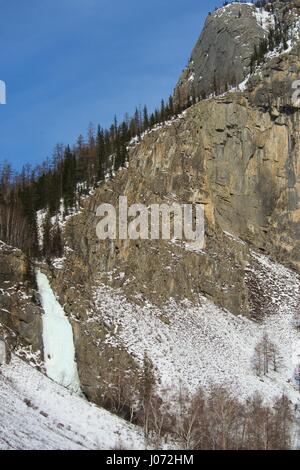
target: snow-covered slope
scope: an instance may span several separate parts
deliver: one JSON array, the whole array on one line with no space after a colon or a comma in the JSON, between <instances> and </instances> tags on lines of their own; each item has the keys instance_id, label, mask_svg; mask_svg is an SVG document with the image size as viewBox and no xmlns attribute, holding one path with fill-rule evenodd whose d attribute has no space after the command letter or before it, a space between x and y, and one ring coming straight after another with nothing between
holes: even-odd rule
<instances>
[{"instance_id":1,"label":"snow-covered slope","mask_svg":"<svg viewBox=\"0 0 300 470\"><path fill-rule=\"evenodd\" d=\"M161 310L151 304L141 307L128 303L121 293L102 285L96 288L94 294L98 315L91 315L90 322L105 321L114 333L107 336L106 342L124 347L142 363L145 351L155 366L159 385L165 397L166 390L178 391L180 384L192 392L201 386L206 388L213 384L226 385L236 397L246 398L258 391L268 402L285 392L295 404L300 402L300 395L294 382L295 369L300 362L300 334L295 327L295 320L298 311L300 288L298 275L267 258L253 253L253 261L251 270L255 270L258 286L267 300L264 321L257 322L242 316L238 317L220 308L204 297L199 296L199 305L195 306L187 302L177 303L173 300ZM271 372L265 377L258 377L253 366L254 348L266 332L280 350L281 366L278 372Z\"/></svg>"},{"instance_id":2,"label":"snow-covered slope","mask_svg":"<svg viewBox=\"0 0 300 470\"><path fill-rule=\"evenodd\" d=\"M60 450L109 449L117 448L136 449L143 448L144 442L142 433L139 429L112 415L108 412L90 404L84 399L72 394L66 389L56 384L39 372L18 358L14 357L10 365L0 366L0 450L14 449L27 450L31 449L42 450L62 449Z\"/></svg>"},{"instance_id":3,"label":"snow-covered slope","mask_svg":"<svg viewBox=\"0 0 300 470\"><path fill-rule=\"evenodd\" d=\"M192 393L201 385L207 390L212 384L226 385L235 396L244 399L258 392L270 403L284 391L295 405L300 403L300 395L294 380L294 372L300 361L300 333L294 325L299 313L300 284L298 275L264 256L252 253L253 262L249 268L249 278L254 273L258 283L257 287L267 299L263 306L265 315L263 322L258 322L242 317L237 317L215 305L204 297L199 297L199 306L184 302L179 304L172 300L162 310L150 304L142 307L128 303L119 292L103 285L96 287L93 293L98 313L91 312L89 322L105 321L111 328L112 333L106 337L106 342L125 347L141 364L146 351L155 366L158 386L164 398L171 398L181 385ZM140 429L89 403L84 399L52 381L26 363L14 356L10 365L0 366L0 449L80 449L145 448L143 434ZM253 369L252 362L255 347L266 331L273 342L280 348L281 366L278 372L270 372L266 377L258 377Z\"/></svg>"}]
</instances>

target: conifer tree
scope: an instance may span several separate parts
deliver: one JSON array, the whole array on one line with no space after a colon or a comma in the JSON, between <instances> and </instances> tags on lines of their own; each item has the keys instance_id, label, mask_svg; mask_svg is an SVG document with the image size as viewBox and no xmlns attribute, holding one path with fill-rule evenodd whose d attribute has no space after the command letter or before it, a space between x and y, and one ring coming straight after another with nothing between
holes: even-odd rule
<instances>
[{"instance_id":1,"label":"conifer tree","mask_svg":"<svg viewBox=\"0 0 300 470\"><path fill-rule=\"evenodd\" d=\"M55 226L53 227L51 237L50 235L51 242L50 247L51 245L51 255L56 257L61 258L63 254L63 246L61 229L59 223L57 219Z\"/></svg>"},{"instance_id":2,"label":"conifer tree","mask_svg":"<svg viewBox=\"0 0 300 470\"><path fill-rule=\"evenodd\" d=\"M63 193L65 206L66 210L74 207L75 205L76 178L76 162L75 157L71 151L69 146L66 147L64 159L63 180Z\"/></svg>"},{"instance_id":3,"label":"conifer tree","mask_svg":"<svg viewBox=\"0 0 300 470\"><path fill-rule=\"evenodd\" d=\"M96 142L97 164L97 168L98 178L100 181L104 180L105 173L106 171L106 167L105 148L104 133L99 124L97 131Z\"/></svg>"},{"instance_id":4,"label":"conifer tree","mask_svg":"<svg viewBox=\"0 0 300 470\"><path fill-rule=\"evenodd\" d=\"M175 112L174 109L174 105L173 98L171 95L169 98L169 109L170 117L172 117L173 116Z\"/></svg>"},{"instance_id":5,"label":"conifer tree","mask_svg":"<svg viewBox=\"0 0 300 470\"><path fill-rule=\"evenodd\" d=\"M145 104L143 112L143 130L146 131L149 127L150 124L149 119L147 106Z\"/></svg>"},{"instance_id":6,"label":"conifer tree","mask_svg":"<svg viewBox=\"0 0 300 470\"><path fill-rule=\"evenodd\" d=\"M164 100L161 101L160 118L161 122L165 122L166 118L166 111L165 104Z\"/></svg>"}]
</instances>

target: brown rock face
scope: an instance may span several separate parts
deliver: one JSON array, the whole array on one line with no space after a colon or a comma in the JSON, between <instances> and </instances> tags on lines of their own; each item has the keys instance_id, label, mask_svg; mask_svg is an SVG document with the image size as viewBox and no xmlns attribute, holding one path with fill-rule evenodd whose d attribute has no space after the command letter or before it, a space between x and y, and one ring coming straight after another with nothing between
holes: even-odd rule
<instances>
[{"instance_id":1,"label":"brown rock face","mask_svg":"<svg viewBox=\"0 0 300 470\"><path fill-rule=\"evenodd\" d=\"M268 311L268 300L256 276L250 249L259 251L300 272L299 148L300 138L299 109L292 105L292 81L298 78L299 61L296 53L275 59L261 69L259 78L252 77L247 93L230 93L221 98L202 101L188 110L180 119L146 135L140 143L131 149L129 167L119 172L115 179L104 184L86 202L82 212L69 220L64 235L69 248L63 268L52 272L52 284L73 323L77 358L82 386L87 396L101 405L113 398L106 393L115 388L106 386L110 383L117 389L123 369L127 380L138 391L140 372L134 359L125 348L105 343L106 334L114 335L114 327L105 323L94 301L93 290L102 283L120 289L131 302L141 306L148 300L160 307L172 297L178 300L187 299L197 303L200 293L232 312L258 319ZM205 208L206 237L204 250L194 250L184 243L175 244L169 241L99 241L96 234L96 208L104 201L117 206L120 195L126 195L129 203L202 203Z\"/></svg>"},{"instance_id":2,"label":"brown rock face","mask_svg":"<svg viewBox=\"0 0 300 470\"><path fill-rule=\"evenodd\" d=\"M222 97L203 100L189 109L173 122L147 133L138 145L131 147L129 165L87 198L83 210L66 223L64 233L66 247L64 259L55 266L43 266L51 282L52 287L72 324L78 369L82 390L90 400L127 418L132 416L132 404L142 391L144 377L140 361L123 341L114 318L110 321L102 311L111 307L109 294L104 307L99 300L99 287L119 289L138 311L150 301L153 306L161 307L171 299L199 303L201 294L219 306L237 315L243 315L258 321L271 311L272 290L268 290L267 266L262 270L251 250L263 253L300 273L300 210L299 203L300 181L300 110L292 100L293 82L300 79L300 49L296 48L288 54L276 57L260 67L259 73L250 78L245 93L226 93ZM175 92L175 102L183 104L196 91L198 96L211 94L217 88L224 91L225 85L241 82L249 71L249 63L254 47L266 34L265 24L258 22L255 7L250 5L233 4L210 15L192 55L192 60L182 76ZM147 206L154 203L203 204L205 213L205 247L196 249L186 242L127 240L99 241L95 230L99 220L96 214L97 207L104 202L118 207L119 196L127 196L128 204L141 203ZM28 262L23 253L0 243L0 363L10 355L7 347L31 346L34 351L42 350L42 314L34 284L28 277ZM169 318L162 314L158 321L168 324ZM275 2L278 8L287 2ZM117 307L123 315L122 302Z\"/></svg>"},{"instance_id":3,"label":"brown rock face","mask_svg":"<svg viewBox=\"0 0 300 470\"><path fill-rule=\"evenodd\" d=\"M102 276L118 267L123 273L128 269L137 284L145 284L145 288L141 290L158 302L163 301L176 292L179 297L188 296L195 284L194 278L189 285L189 277L200 271L200 291L207 282L208 265L215 264L213 253L219 254L221 259L232 250L233 266L243 259L247 263L246 248L237 248L241 243L229 241L226 232L233 234L257 250L261 250L290 267L300 270L299 241L299 112L291 103L291 96L278 97L273 91L274 105L269 99L270 88L274 90L283 73L269 67L267 81L258 85L251 84L251 91L245 94L229 94L222 98L203 101L186 112L185 116L171 125L147 135L132 151L128 170L121 171L115 180L102 187L88 202L82 214L70 221L66 233L69 243L85 268L80 270L80 275L90 278ZM96 235L96 208L102 201L117 205L119 195L126 195L130 204L137 202L148 204L155 202L203 203L205 207L206 225L206 246L203 252L195 254L166 242L100 242ZM194 255L209 264L204 268L206 279L201 279L201 269L189 269ZM177 274L179 263L171 262L174 252L185 261L189 259L186 269L190 276L185 276L183 271ZM156 268L160 266L171 266L170 274ZM289 81L283 86L291 89L293 78L290 72ZM290 68L290 62L282 60L282 68ZM215 283L218 276L215 271L210 282ZM157 293L152 296L155 286L159 286ZM223 269L219 266L219 275Z\"/></svg>"},{"instance_id":4,"label":"brown rock face","mask_svg":"<svg viewBox=\"0 0 300 470\"><path fill-rule=\"evenodd\" d=\"M7 342L11 347L24 346L32 347L33 351L42 351L42 312L37 299L37 294L32 283L29 279L29 271L28 260L21 251L8 246L0 241L0 335L6 338Z\"/></svg>"},{"instance_id":5,"label":"brown rock face","mask_svg":"<svg viewBox=\"0 0 300 470\"><path fill-rule=\"evenodd\" d=\"M24 278L28 270L28 264L26 258L20 250L10 247L0 241L0 253L1 257L0 274L0 283L6 282L9 278L10 281L17 281Z\"/></svg>"}]
</instances>

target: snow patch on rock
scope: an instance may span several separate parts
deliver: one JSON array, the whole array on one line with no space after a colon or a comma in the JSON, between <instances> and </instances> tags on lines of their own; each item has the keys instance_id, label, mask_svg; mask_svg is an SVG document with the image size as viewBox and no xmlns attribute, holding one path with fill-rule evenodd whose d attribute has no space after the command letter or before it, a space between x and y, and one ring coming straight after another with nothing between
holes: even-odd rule
<instances>
[{"instance_id":1,"label":"snow patch on rock","mask_svg":"<svg viewBox=\"0 0 300 470\"><path fill-rule=\"evenodd\" d=\"M266 31L270 31L270 29L275 27L275 20L274 15L270 12L267 11L263 8L256 8L253 12L258 24Z\"/></svg>"}]
</instances>

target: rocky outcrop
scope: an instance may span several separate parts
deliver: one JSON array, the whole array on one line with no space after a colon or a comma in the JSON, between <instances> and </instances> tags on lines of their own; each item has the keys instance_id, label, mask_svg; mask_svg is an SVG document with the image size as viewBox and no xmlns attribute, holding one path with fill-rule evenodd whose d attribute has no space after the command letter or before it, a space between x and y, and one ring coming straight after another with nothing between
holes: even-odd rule
<instances>
[{"instance_id":1,"label":"rocky outcrop","mask_svg":"<svg viewBox=\"0 0 300 470\"><path fill-rule=\"evenodd\" d=\"M18 347L31 347L33 351L42 351L42 311L40 307L38 297L32 280L30 276L28 260L22 251L8 246L0 241L0 333L12 350Z\"/></svg>"},{"instance_id":2,"label":"rocky outcrop","mask_svg":"<svg viewBox=\"0 0 300 470\"><path fill-rule=\"evenodd\" d=\"M12 282L17 282L24 279L28 271L28 262L25 256L22 251L9 246L0 241L0 254L1 258L0 271L0 283L2 284L9 281Z\"/></svg>"},{"instance_id":3,"label":"rocky outcrop","mask_svg":"<svg viewBox=\"0 0 300 470\"><path fill-rule=\"evenodd\" d=\"M190 64L183 74L175 90L175 104L186 104L190 96L199 98L220 92L219 96L202 100L171 121L146 132L141 141L130 145L128 167L102 185L87 198L80 213L68 218L64 225L65 254L62 259L49 264L40 263L39 268L45 272L57 297L72 325L81 389L88 399L126 418L134 419L137 399L142 397L145 380L145 364L154 374L143 338L145 332L140 324L140 315L155 313L153 325L171 325L180 305L181 312L191 315L195 306L203 311L214 304L211 312L220 312L224 309L260 323L268 315L274 314L274 309L295 287L295 298L286 305L296 311L299 300L298 276L281 269L287 279L275 280L267 275L271 265L253 252L263 253L300 273L300 212L299 203L300 181L300 107L292 100L293 82L300 79L300 48L295 47L286 54L275 54L244 82L243 91L228 92L229 86L242 82L249 72L250 58L254 48L267 34L273 20L273 13L256 9L253 5L235 3L220 9L210 15L200 38L193 51ZM118 207L119 195L128 197L128 204L141 203L147 206L154 203L203 204L205 216L205 245L200 248L185 241L99 240L96 233L98 206L104 202ZM42 352L42 311L27 258L22 252L0 242L0 365L10 359L11 350ZM290 15L290 2L273 2L275 14ZM134 310L136 320L127 340L127 324ZM152 336L155 346L161 342L160 332ZM284 286L290 276L294 281ZM172 344L169 350L172 366ZM288 7L283 14L282 3Z\"/></svg>"},{"instance_id":4,"label":"rocky outcrop","mask_svg":"<svg viewBox=\"0 0 300 470\"><path fill-rule=\"evenodd\" d=\"M114 179L101 186L86 202L82 212L68 221L64 234L67 246L66 255L59 268L51 271L52 285L66 311L72 320L79 372L83 390L90 399L102 405L112 399L110 390L117 390L122 375L128 384L134 384L131 394L138 393L141 373L140 366L128 350L107 340L115 335L114 327L106 324L95 302L94 292L101 283L121 290L129 301L141 307L150 301L153 305L162 306L172 298L197 303L202 293L216 304L236 314L259 320L268 313L268 298L255 274L251 250L260 251L300 273L299 151L300 135L299 109L292 102L292 82L299 77L300 67L297 50L293 53L275 58L260 70L259 76L250 78L248 91L244 93L228 93L222 97L203 101L194 106L173 122L147 134L140 143L131 149L128 169L121 170ZM126 195L129 203L202 203L205 208L205 246L203 250L196 249L184 242L177 244L170 241L99 241L96 234L96 208L105 202L118 206L119 195Z\"/></svg>"},{"instance_id":5,"label":"rocky outcrop","mask_svg":"<svg viewBox=\"0 0 300 470\"><path fill-rule=\"evenodd\" d=\"M174 101L176 105L186 106L186 102L213 94L217 95L227 91L231 87L241 84L250 71L250 63L255 47L259 47L262 40L268 37L269 30L278 28L279 21L286 28L290 28L298 17L299 13L299 2L277 1L267 3L264 8L257 8L252 4L232 3L218 9L209 15L205 23L203 31L194 48L188 65L184 70L176 86L174 94Z\"/></svg>"},{"instance_id":6,"label":"rocky outcrop","mask_svg":"<svg viewBox=\"0 0 300 470\"><path fill-rule=\"evenodd\" d=\"M260 41L266 36L267 22L262 24L259 12L254 5L234 3L217 10L209 15L205 23L203 31L193 50L189 64L182 74L175 90L175 102L185 104L188 97L196 93L199 96L207 96L219 89L242 82L249 71L250 59L253 53L255 45L259 45ZM272 19L271 14L269 20L271 25Z\"/></svg>"},{"instance_id":7,"label":"rocky outcrop","mask_svg":"<svg viewBox=\"0 0 300 470\"><path fill-rule=\"evenodd\" d=\"M221 258L228 253L228 232L258 250L262 250L292 268L300 270L299 246L299 110L293 107L291 98L292 90L291 83L297 78L299 67L294 54L276 60L268 68L266 81L260 81L255 85L255 77L251 82L250 90L246 93L230 93L218 99L206 100L188 110L184 116L161 130L150 133L131 152L129 168L119 173L115 180L106 184L90 198L83 213L70 221L65 232L74 257L79 266L78 276L85 279L109 273L112 278L114 270L126 273L118 284L126 284L127 273L147 296L159 286L152 300L158 302L176 294L181 297L188 296L195 284L194 278L189 285L189 278L197 270L186 267L189 277L184 276L183 272L176 277L176 263L172 262L173 255L180 257L184 247L176 247L169 243L137 242L101 242L97 239L95 210L100 203L107 202L117 205L119 195L126 195L130 204L137 201L146 204L165 201L187 203L199 202L205 205L206 225L206 246L204 251L196 254L198 258L214 260L210 253L220 253ZM236 257L247 261L246 248L240 248L242 244L231 239L232 251ZM272 92L278 83L287 92L282 95ZM170 275L157 269L158 265L171 266ZM193 258L193 251L185 249L183 259ZM217 276L212 274L212 283L220 274L220 266ZM200 291L205 283L204 278L200 284ZM278 72L278 60L283 70ZM288 78L283 82L281 76L285 74ZM238 259L233 258L233 265L238 264Z\"/></svg>"}]
</instances>

